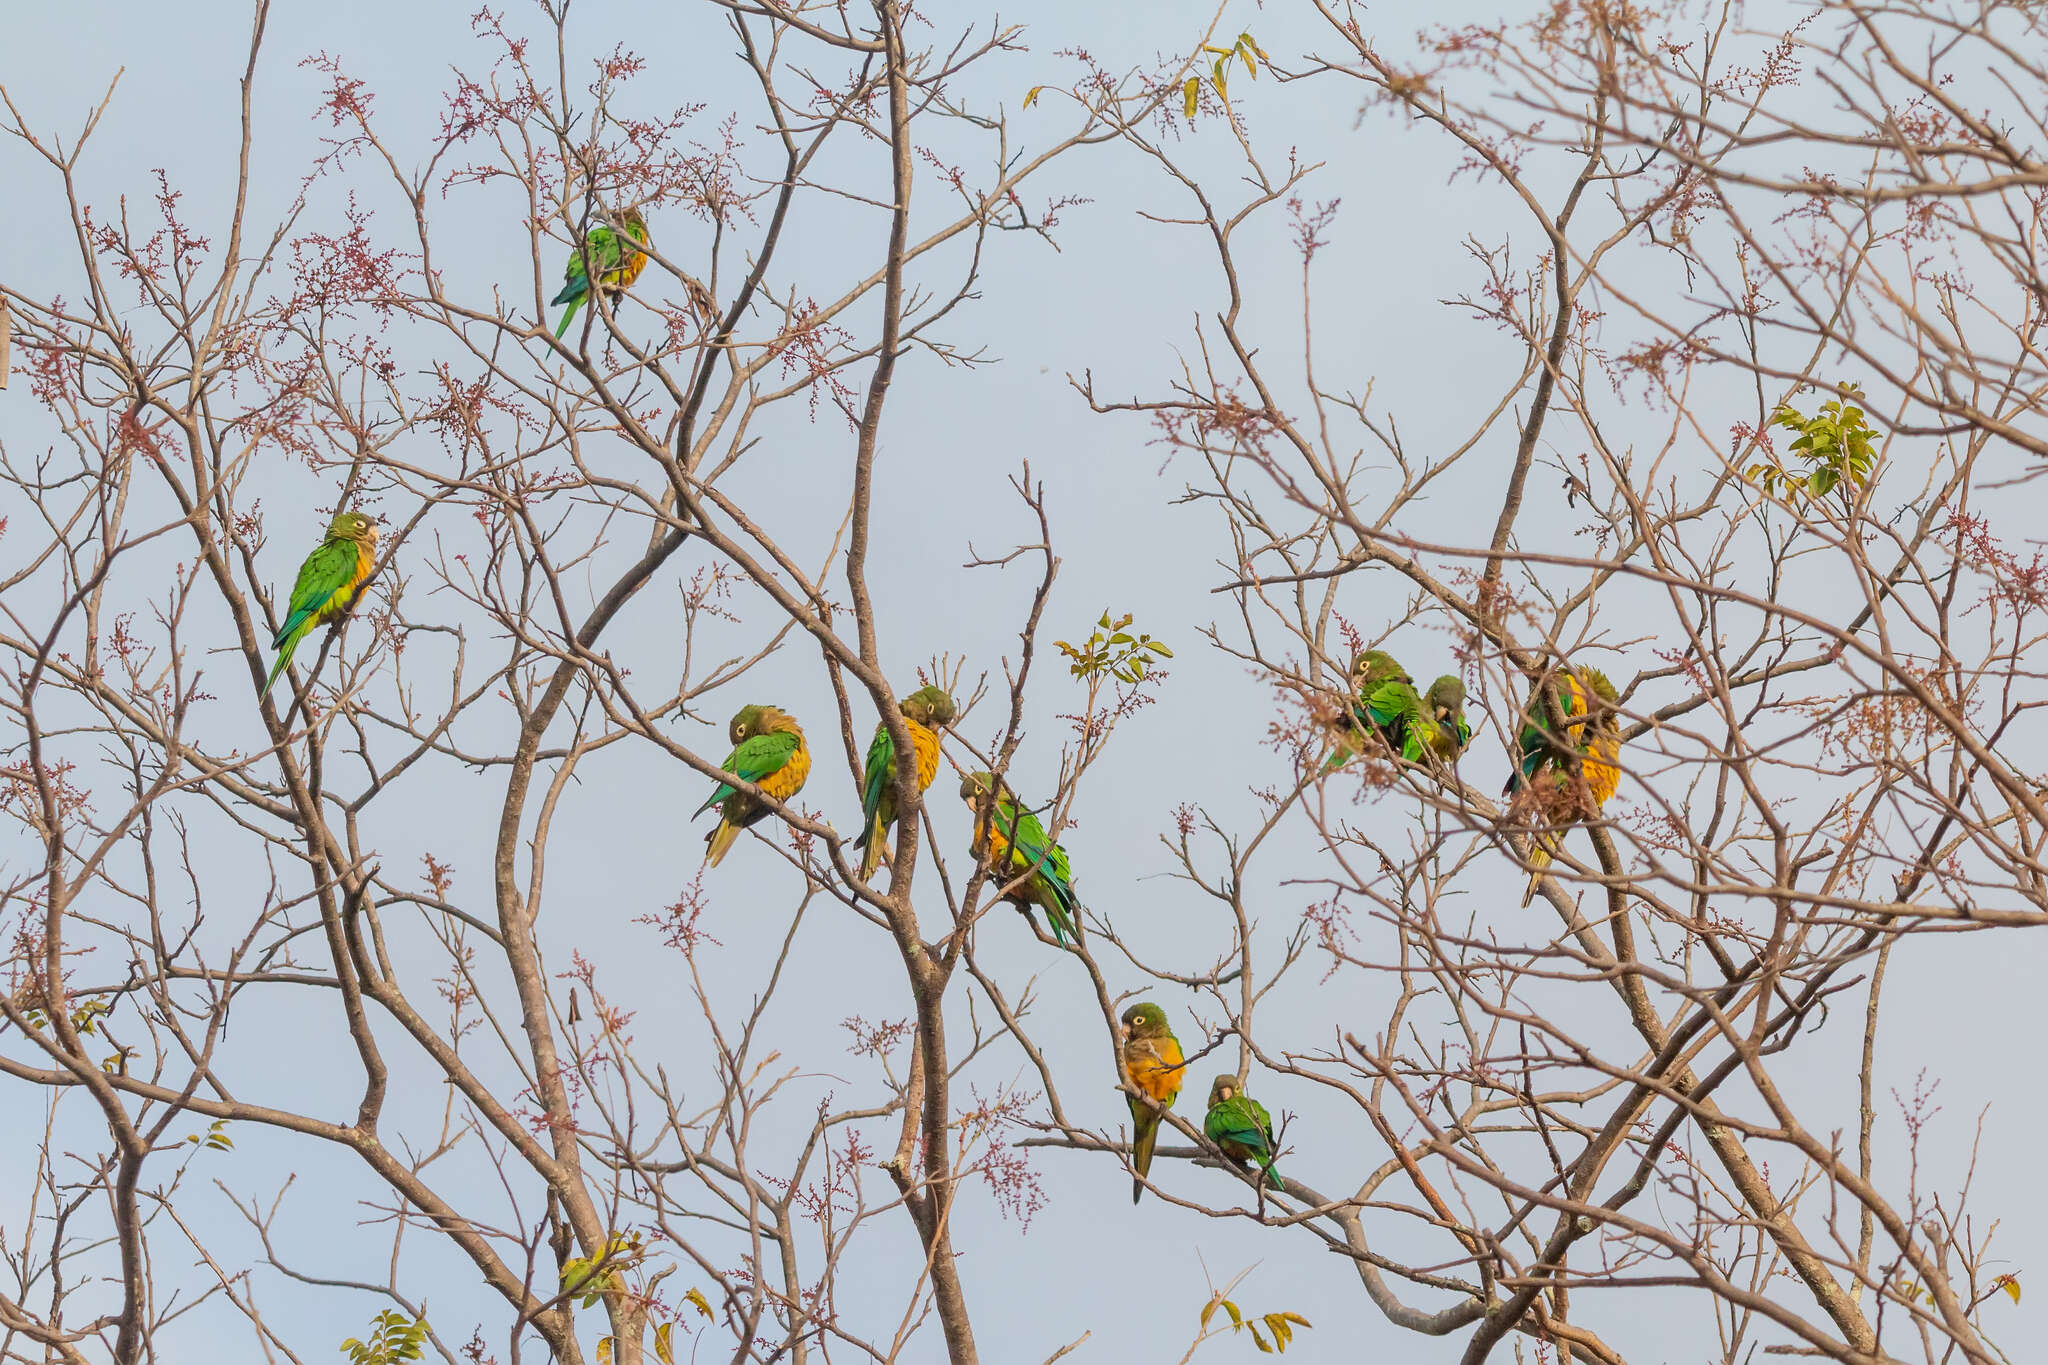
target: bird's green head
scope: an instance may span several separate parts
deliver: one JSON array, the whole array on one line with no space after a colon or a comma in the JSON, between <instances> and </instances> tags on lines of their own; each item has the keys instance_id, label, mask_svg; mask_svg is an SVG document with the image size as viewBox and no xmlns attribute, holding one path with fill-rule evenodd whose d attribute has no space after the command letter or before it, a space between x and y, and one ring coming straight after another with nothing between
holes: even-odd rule
<instances>
[{"instance_id":1,"label":"bird's green head","mask_svg":"<svg viewBox=\"0 0 2048 1365\"><path fill-rule=\"evenodd\" d=\"M1133 1005L1124 1012L1121 1018L1122 1032L1126 1039L1156 1038L1171 1035L1165 1011L1155 1003L1145 1001Z\"/></svg>"},{"instance_id":2,"label":"bird's green head","mask_svg":"<svg viewBox=\"0 0 2048 1365\"><path fill-rule=\"evenodd\" d=\"M901 700L900 708L904 716L928 728L937 729L949 724L957 717L957 705L945 688L929 684Z\"/></svg>"},{"instance_id":3,"label":"bird's green head","mask_svg":"<svg viewBox=\"0 0 2048 1365\"><path fill-rule=\"evenodd\" d=\"M1239 1086L1235 1075L1219 1075L1213 1081L1207 1104L1212 1107L1229 1102L1239 1093Z\"/></svg>"},{"instance_id":4,"label":"bird's green head","mask_svg":"<svg viewBox=\"0 0 2048 1365\"><path fill-rule=\"evenodd\" d=\"M1574 672L1582 694L1589 693L1587 709L1593 713L1593 725L1598 729L1613 731L1619 728L1619 698L1617 688L1603 672L1590 666L1579 666Z\"/></svg>"},{"instance_id":5,"label":"bird's green head","mask_svg":"<svg viewBox=\"0 0 2048 1365\"><path fill-rule=\"evenodd\" d=\"M375 522L366 514L350 510L337 513L331 521L327 534L329 539L342 539L364 544L374 545L378 538L379 532Z\"/></svg>"},{"instance_id":6,"label":"bird's green head","mask_svg":"<svg viewBox=\"0 0 2048 1365\"><path fill-rule=\"evenodd\" d=\"M1466 690L1461 680L1454 675L1443 675L1433 682L1426 693L1425 700L1433 717L1439 720L1452 720L1461 716L1466 698Z\"/></svg>"},{"instance_id":7,"label":"bird's green head","mask_svg":"<svg viewBox=\"0 0 2048 1365\"><path fill-rule=\"evenodd\" d=\"M959 788L960 797L971 807L979 807L989 796L991 792L999 791L1008 796L1007 784L999 784L991 774L986 772L974 772L964 775Z\"/></svg>"},{"instance_id":8,"label":"bird's green head","mask_svg":"<svg viewBox=\"0 0 2048 1365\"><path fill-rule=\"evenodd\" d=\"M731 719L729 726L730 742L736 746L751 736L764 732L763 721L774 708L758 704L750 704L740 709Z\"/></svg>"},{"instance_id":9,"label":"bird's green head","mask_svg":"<svg viewBox=\"0 0 2048 1365\"><path fill-rule=\"evenodd\" d=\"M1609 678L1598 669L1590 666L1579 666L1576 671L1584 686L1609 708L1613 708L1619 705L1618 690Z\"/></svg>"},{"instance_id":10,"label":"bird's green head","mask_svg":"<svg viewBox=\"0 0 2048 1365\"><path fill-rule=\"evenodd\" d=\"M1387 651L1375 649L1361 652L1352 661L1349 677L1355 691L1397 679L1407 680L1405 670Z\"/></svg>"}]
</instances>

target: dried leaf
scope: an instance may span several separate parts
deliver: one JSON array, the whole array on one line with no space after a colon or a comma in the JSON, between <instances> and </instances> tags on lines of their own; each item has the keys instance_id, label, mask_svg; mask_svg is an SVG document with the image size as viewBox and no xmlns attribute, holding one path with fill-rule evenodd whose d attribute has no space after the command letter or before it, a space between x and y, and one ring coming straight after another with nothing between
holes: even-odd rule
<instances>
[{"instance_id":1,"label":"dried leaf","mask_svg":"<svg viewBox=\"0 0 2048 1365\"><path fill-rule=\"evenodd\" d=\"M1191 120L1195 117L1198 106L1200 86L1199 78L1189 77L1183 86L1183 108L1185 117ZM1106 613L1102 622L1103 628L1108 628L1109 622Z\"/></svg>"}]
</instances>

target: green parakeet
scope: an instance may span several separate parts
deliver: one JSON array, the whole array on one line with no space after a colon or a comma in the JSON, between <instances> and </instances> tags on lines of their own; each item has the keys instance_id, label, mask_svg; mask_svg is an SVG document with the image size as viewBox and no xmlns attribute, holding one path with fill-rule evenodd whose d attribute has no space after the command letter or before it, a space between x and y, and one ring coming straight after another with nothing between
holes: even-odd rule
<instances>
[{"instance_id":1,"label":"green parakeet","mask_svg":"<svg viewBox=\"0 0 2048 1365\"><path fill-rule=\"evenodd\" d=\"M1276 1155L1274 1131L1270 1116L1262 1104L1242 1092L1234 1075L1215 1077L1210 1093L1204 1124L1204 1133L1240 1166L1255 1162L1264 1170L1267 1181L1273 1188L1281 1188L1281 1178L1274 1163Z\"/></svg>"},{"instance_id":2,"label":"green parakeet","mask_svg":"<svg viewBox=\"0 0 2048 1365\"><path fill-rule=\"evenodd\" d=\"M1068 856L1063 848L1050 840L1037 816L1021 805L1007 783L999 785L986 771L964 776L959 793L974 815L973 852L978 861L986 849L989 860L988 881L998 889L1015 882L1005 897L1028 917L1033 905L1042 907L1056 941L1065 947L1074 936L1079 907L1073 890Z\"/></svg>"},{"instance_id":3,"label":"green parakeet","mask_svg":"<svg viewBox=\"0 0 2048 1365\"><path fill-rule=\"evenodd\" d=\"M648 256L632 244L648 241L645 224L637 208L629 208L622 216L630 241L624 240L612 227L601 224L592 228L585 239L585 250L572 251L565 270L565 282L550 306L567 305L555 335L561 339L590 293L589 269L595 267L601 290L611 297L630 287L647 264Z\"/></svg>"},{"instance_id":4,"label":"green parakeet","mask_svg":"<svg viewBox=\"0 0 2048 1365\"><path fill-rule=\"evenodd\" d=\"M1522 903L1525 907L1531 901L1565 827L1597 815L1619 787L1621 742L1617 688L1599 669L1579 665L1560 675L1557 690L1564 731L1563 741L1553 741L1539 698L1533 698L1518 739L1519 759L1504 789L1528 817L1559 827L1559 832L1532 835L1529 861L1533 869ZM1578 760L1576 777L1569 759L1574 753Z\"/></svg>"},{"instance_id":5,"label":"green parakeet","mask_svg":"<svg viewBox=\"0 0 2048 1365\"><path fill-rule=\"evenodd\" d=\"M1347 679L1350 692L1346 715L1340 723L1334 751L1322 770L1326 773L1335 770L1366 749L1366 734L1379 734L1392 754L1400 754L1402 739L1399 722L1411 710L1420 711L1421 702L1405 669L1385 651L1376 649L1361 652L1353 658Z\"/></svg>"},{"instance_id":6,"label":"green parakeet","mask_svg":"<svg viewBox=\"0 0 2048 1365\"><path fill-rule=\"evenodd\" d=\"M854 847L863 849L862 879L871 879L886 852L887 835L897 816L896 755L885 723L878 725L865 759L862 793L863 830ZM937 730L951 723L958 713L955 701L943 688L931 684L902 699L898 705L915 750L916 774L920 792L928 789L936 776L940 752Z\"/></svg>"},{"instance_id":7,"label":"green parakeet","mask_svg":"<svg viewBox=\"0 0 2048 1365\"><path fill-rule=\"evenodd\" d=\"M723 764L724 770L754 784L785 804L801 791L809 775L811 759L803 731L794 718L772 705L748 705L735 714L728 728L734 748ZM707 837L706 866L717 866L740 832L769 815L769 807L729 784L721 783L691 817L720 804L722 819Z\"/></svg>"},{"instance_id":8,"label":"green parakeet","mask_svg":"<svg viewBox=\"0 0 2048 1365\"><path fill-rule=\"evenodd\" d=\"M1452 765L1469 745L1473 731L1464 714L1466 690L1461 680L1454 675L1443 675L1436 679L1422 698L1422 712L1432 722L1432 730L1425 744L1417 744L1418 751L1425 747L1435 758Z\"/></svg>"},{"instance_id":9,"label":"green parakeet","mask_svg":"<svg viewBox=\"0 0 2048 1365\"><path fill-rule=\"evenodd\" d=\"M1121 1058L1132 1085L1159 1105L1161 1111L1172 1107L1181 1088L1184 1072L1184 1055L1162 1008L1150 1002L1141 1002L1128 1008L1121 1017ZM1133 1122L1133 1203L1140 1201L1152 1161L1161 1116L1136 1096L1126 1096Z\"/></svg>"},{"instance_id":10,"label":"green parakeet","mask_svg":"<svg viewBox=\"0 0 2048 1365\"><path fill-rule=\"evenodd\" d=\"M354 605L374 567L379 531L372 519L358 511L343 511L332 517L325 540L303 561L288 602L287 613L274 638L275 660L259 696L267 694L291 660L299 643L315 628L345 616Z\"/></svg>"}]
</instances>

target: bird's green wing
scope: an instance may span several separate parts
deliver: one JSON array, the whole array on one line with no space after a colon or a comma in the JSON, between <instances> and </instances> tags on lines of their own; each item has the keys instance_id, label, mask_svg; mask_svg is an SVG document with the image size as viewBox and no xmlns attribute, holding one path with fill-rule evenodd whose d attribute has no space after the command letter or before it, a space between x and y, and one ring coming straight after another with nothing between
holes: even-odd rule
<instances>
[{"instance_id":1,"label":"bird's green wing","mask_svg":"<svg viewBox=\"0 0 2048 1365\"><path fill-rule=\"evenodd\" d=\"M734 749L722 765L725 771L755 784L782 768L796 751L800 741L796 734L785 732L752 735ZM710 797L691 816L701 814L734 793L736 787L722 782Z\"/></svg>"},{"instance_id":2,"label":"bird's green wing","mask_svg":"<svg viewBox=\"0 0 2048 1365\"><path fill-rule=\"evenodd\" d=\"M1411 683L1401 680L1393 680L1379 685L1364 697L1366 714L1373 724L1387 726L1412 715L1421 708L1420 698Z\"/></svg>"},{"instance_id":3,"label":"bird's green wing","mask_svg":"<svg viewBox=\"0 0 2048 1365\"><path fill-rule=\"evenodd\" d=\"M304 631L319 611L353 580L359 561L359 548L354 542L338 539L323 541L303 563L290 596L287 614L273 641L273 648L282 648L287 640Z\"/></svg>"},{"instance_id":4,"label":"bird's green wing","mask_svg":"<svg viewBox=\"0 0 2048 1365\"><path fill-rule=\"evenodd\" d=\"M1064 849L1051 841L1038 818L1031 811L1018 809L1014 803L1006 799L999 808L998 817L1011 832L1012 862L1018 871L1035 866L1038 873L1055 891L1064 905L1071 905L1073 897L1069 859Z\"/></svg>"},{"instance_id":5,"label":"bird's green wing","mask_svg":"<svg viewBox=\"0 0 2048 1365\"><path fill-rule=\"evenodd\" d=\"M586 239L587 252L583 249L572 249L565 269L563 287L551 301L551 306L572 303L585 297L589 287L589 266L596 266L600 280L607 271L616 268L623 254L623 249L612 229L601 225L592 229Z\"/></svg>"},{"instance_id":6,"label":"bird's green wing","mask_svg":"<svg viewBox=\"0 0 2048 1365\"><path fill-rule=\"evenodd\" d=\"M580 250L572 249L564 273L564 284L550 303L552 307L581 300L588 292L588 282L584 253Z\"/></svg>"},{"instance_id":7,"label":"bird's green wing","mask_svg":"<svg viewBox=\"0 0 2048 1365\"><path fill-rule=\"evenodd\" d=\"M1258 1102L1240 1094L1209 1109L1204 1121L1204 1134L1220 1145L1234 1143L1256 1153L1262 1160L1272 1156L1270 1136L1271 1128L1269 1116Z\"/></svg>"},{"instance_id":8,"label":"bird's green wing","mask_svg":"<svg viewBox=\"0 0 2048 1365\"><path fill-rule=\"evenodd\" d=\"M1073 934L1077 901L1072 886L1068 855L1060 845L1052 842L1035 814L1021 809L1006 796L997 807L996 818L1010 845L1012 874L1035 868L1034 881L1057 942L1064 945Z\"/></svg>"},{"instance_id":9,"label":"bird's green wing","mask_svg":"<svg viewBox=\"0 0 2048 1365\"><path fill-rule=\"evenodd\" d=\"M863 831L856 847L864 847L876 815L894 780L895 762L893 743L885 725L878 726L866 756L862 799Z\"/></svg>"}]
</instances>

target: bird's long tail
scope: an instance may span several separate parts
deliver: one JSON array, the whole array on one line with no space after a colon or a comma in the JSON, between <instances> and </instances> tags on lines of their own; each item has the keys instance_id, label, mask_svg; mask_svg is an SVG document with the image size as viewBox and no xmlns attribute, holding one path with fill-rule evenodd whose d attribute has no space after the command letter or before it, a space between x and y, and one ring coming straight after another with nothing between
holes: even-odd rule
<instances>
[{"instance_id":1,"label":"bird's long tail","mask_svg":"<svg viewBox=\"0 0 2048 1365\"><path fill-rule=\"evenodd\" d=\"M1531 875L1521 902L1522 907L1526 908L1534 897L1551 861L1550 835L1533 835L1528 859L1531 869Z\"/></svg>"},{"instance_id":2,"label":"bird's long tail","mask_svg":"<svg viewBox=\"0 0 2048 1365\"><path fill-rule=\"evenodd\" d=\"M1077 923L1078 905L1067 902L1055 893L1046 897L1044 905L1049 926L1058 945L1064 948L1078 938Z\"/></svg>"},{"instance_id":3,"label":"bird's long tail","mask_svg":"<svg viewBox=\"0 0 2048 1365\"><path fill-rule=\"evenodd\" d=\"M884 827L878 812L870 821L863 840L864 852L862 867L862 880L871 880L883 857Z\"/></svg>"},{"instance_id":4,"label":"bird's long tail","mask_svg":"<svg viewBox=\"0 0 2048 1365\"><path fill-rule=\"evenodd\" d=\"M1283 1181L1276 1164L1269 1160L1263 1167L1267 1183L1269 1187L1277 1190L1283 1188Z\"/></svg>"},{"instance_id":5,"label":"bird's long tail","mask_svg":"<svg viewBox=\"0 0 2048 1365\"><path fill-rule=\"evenodd\" d=\"M704 863L705 867L716 867L736 840L741 827L727 819L721 818L720 822L707 836L707 847Z\"/></svg>"},{"instance_id":6,"label":"bird's long tail","mask_svg":"<svg viewBox=\"0 0 2048 1365\"><path fill-rule=\"evenodd\" d=\"M565 337L567 331L584 300L584 295L579 294L569 300L560 322L555 333L557 340Z\"/></svg>"},{"instance_id":7,"label":"bird's long tail","mask_svg":"<svg viewBox=\"0 0 2048 1365\"><path fill-rule=\"evenodd\" d=\"M1158 1134L1159 1120L1156 1115L1147 1114L1136 1120L1134 1135L1133 1166L1135 1173L1133 1184L1133 1205L1141 1201L1146 1177L1149 1173Z\"/></svg>"},{"instance_id":8,"label":"bird's long tail","mask_svg":"<svg viewBox=\"0 0 2048 1365\"><path fill-rule=\"evenodd\" d=\"M277 656L259 695L259 700L269 692L276 681L289 664L293 656L297 645L303 636L303 632L295 632L286 638L278 650Z\"/></svg>"}]
</instances>

